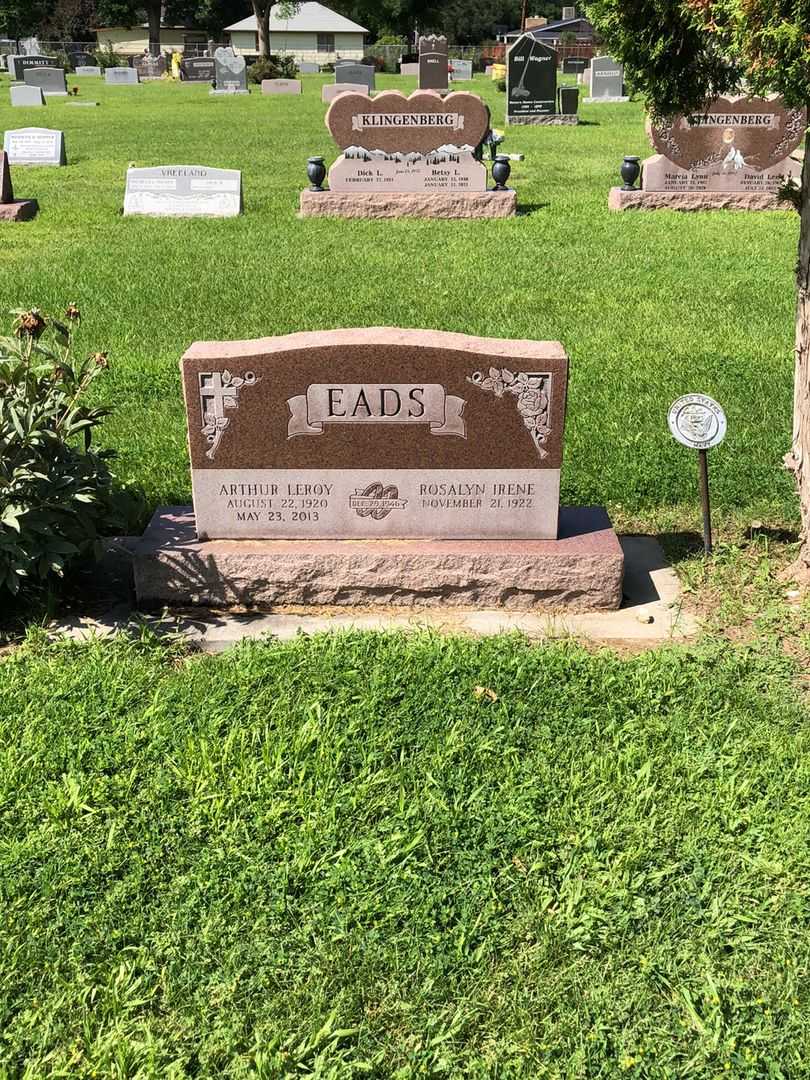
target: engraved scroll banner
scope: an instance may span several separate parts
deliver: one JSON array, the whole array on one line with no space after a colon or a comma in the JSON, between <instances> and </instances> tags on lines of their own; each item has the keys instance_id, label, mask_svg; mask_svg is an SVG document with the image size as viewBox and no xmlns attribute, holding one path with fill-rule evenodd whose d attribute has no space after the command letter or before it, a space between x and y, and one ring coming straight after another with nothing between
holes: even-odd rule
<instances>
[{"instance_id":1,"label":"engraved scroll banner","mask_svg":"<svg viewBox=\"0 0 810 1080\"><path fill-rule=\"evenodd\" d=\"M441 384L311 384L305 393L287 399L290 414L287 437L324 434L324 423L405 423L428 424L431 435L451 435L466 439L466 425L462 415L466 402L463 398L447 394Z\"/></svg>"}]
</instances>

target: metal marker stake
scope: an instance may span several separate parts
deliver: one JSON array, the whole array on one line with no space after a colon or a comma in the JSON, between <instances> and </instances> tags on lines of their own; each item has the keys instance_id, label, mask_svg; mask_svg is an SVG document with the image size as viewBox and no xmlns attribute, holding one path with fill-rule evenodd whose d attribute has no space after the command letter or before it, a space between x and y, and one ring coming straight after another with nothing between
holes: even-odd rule
<instances>
[{"instance_id":1,"label":"metal marker stake","mask_svg":"<svg viewBox=\"0 0 810 1080\"><path fill-rule=\"evenodd\" d=\"M699 481L702 509L704 550L707 556L712 555L712 537L708 469L708 455L706 449L698 449Z\"/></svg>"},{"instance_id":2,"label":"metal marker stake","mask_svg":"<svg viewBox=\"0 0 810 1080\"><path fill-rule=\"evenodd\" d=\"M674 438L683 445L697 450L700 495L702 507L703 536L705 555L710 556L713 552L708 471L708 449L719 444L726 435L727 423L722 407L710 397L700 394L690 394L677 399L670 408L668 416L668 425Z\"/></svg>"}]
</instances>

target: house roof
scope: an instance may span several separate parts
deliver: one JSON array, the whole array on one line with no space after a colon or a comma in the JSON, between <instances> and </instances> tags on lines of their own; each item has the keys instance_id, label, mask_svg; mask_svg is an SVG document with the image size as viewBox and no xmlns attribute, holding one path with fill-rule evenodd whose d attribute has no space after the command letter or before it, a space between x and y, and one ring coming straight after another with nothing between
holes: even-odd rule
<instances>
[{"instance_id":1,"label":"house roof","mask_svg":"<svg viewBox=\"0 0 810 1080\"><path fill-rule=\"evenodd\" d=\"M277 8L275 4L271 11L269 27L270 32L311 32L322 33L349 32L367 34L368 30L347 18L331 10L320 3L312 1L301 3L297 13L291 16L289 20L278 18L276 14ZM252 15L225 28L226 31L257 31L256 17Z\"/></svg>"},{"instance_id":2,"label":"house roof","mask_svg":"<svg viewBox=\"0 0 810 1080\"><path fill-rule=\"evenodd\" d=\"M576 24L585 24L585 29L578 31L581 33L592 33L593 29L592 24L583 16L577 16L573 19L561 20L547 23L541 26L537 26L525 31L526 35L535 36L561 33L568 29L574 30ZM508 38L519 38L525 32L518 29L511 31L504 36Z\"/></svg>"}]
</instances>

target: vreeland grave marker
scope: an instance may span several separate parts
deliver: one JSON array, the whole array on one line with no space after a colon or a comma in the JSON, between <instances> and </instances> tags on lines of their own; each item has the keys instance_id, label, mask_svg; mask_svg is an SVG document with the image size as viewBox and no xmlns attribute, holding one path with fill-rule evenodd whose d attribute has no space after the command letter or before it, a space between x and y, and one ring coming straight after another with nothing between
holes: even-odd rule
<instances>
[{"instance_id":1,"label":"vreeland grave marker","mask_svg":"<svg viewBox=\"0 0 810 1080\"><path fill-rule=\"evenodd\" d=\"M241 171L190 165L169 165L152 168L131 168L127 170L124 204L124 216L135 215L169 217L238 217L242 209Z\"/></svg>"}]
</instances>

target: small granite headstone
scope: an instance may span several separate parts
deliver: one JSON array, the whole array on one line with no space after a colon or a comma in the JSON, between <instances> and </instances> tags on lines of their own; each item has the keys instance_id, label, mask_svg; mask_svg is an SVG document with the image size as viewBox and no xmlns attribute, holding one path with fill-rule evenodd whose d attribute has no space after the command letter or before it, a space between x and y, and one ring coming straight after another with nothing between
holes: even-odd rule
<instances>
[{"instance_id":1,"label":"small granite headstone","mask_svg":"<svg viewBox=\"0 0 810 1080\"><path fill-rule=\"evenodd\" d=\"M479 339L427 331L371 329L294 335L260 341L192 346L182 361L197 532L201 538L331 538L556 539L558 529L559 489L569 360L559 343Z\"/></svg>"},{"instance_id":2,"label":"small granite headstone","mask_svg":"<svg viewBox=\"0 0 810 1080\"><path fill-rule=\"evenodd\" d=\"M73 74L78 77L91 76L100 77L102 73L102 69L98 66L88 65L84 65L80 66L77 66Z\"/></svg>"},{"instance_id":3,"label":"small granite headstone","mask_svg":"<svg viewBox=\"0 0 810 1080\"><path fill-rule=\"evenodd\" d=\"M164 56L160 55L142 54L134 59L133 66L138 73L141 80L156 79L160 78L166 73L166 61Z\"/></svg>"},{"instance_id":4,"label":"small granite headstone","mask_svg":"<svg viewBox=\"0 0 810 1080\"><path fill-rule=\"evenodd\" d=\"M558 112L563 115L576 115L578 110L579 89L575 86L560 86L558 89Z\"/></svg>"},{"instance_id":5,"label":"small granite headstone","mask_svg":"<svg viewBox=\"0 0 810 1080\"><path fill-rule=\"evenodd\" d=\"M404 76L413 77L418 77L419 73L419 62L405 62L400 64L400 74Z\"/></svg>"},{"instance_id":6,"label":"small granite headstone","mask_svg":"<svg viewBox=\"0 0 810 1080\"><path fill-rule=\"evenodd\" d=\"M38 67L29 69L24 72L24 84L30 86L39 87L46 96L67 96L67 87L65 73L61 67Z\"/></svg>"},{"instance_id":7,"label":"small granite headstone","mask_svg":"<svg viewBox=\"0 0 810 1080\"><path fill-rule=\"evenodd\" d=\"M10 99L12 107L40 107L46 104L45 98L43 92L39 87L22 84L13 84L10 88Z\"/></svg>"},{"instance_id":8,"label":"small granite headstone","mask_svg":"<svg viewBox=\"0 0 810 1080\"><path fill-rule=\"evenodd\" d=\"M340 94L351 92L354 93L361 93L367 96L369 95L368 87L364 84L346 83L324 84L321 91L323 103L330 103Z\"/></svg>"},{"instance_id":9,"label":"small granite headstone","mask_svg":"<svg viewBox=\"0 0 810 1080\"><path fill-rule=\"evenodd\" d=\"M131 168L127 170L124 204L124 215L140 215L160 217L237 217L242 211L241 171L200 166L177 165L151 168Z\"/></svg>"},{"instance_id":10,"label":"small granite headstone","mask_svg":"<svg viewBox=\"0 0 810 1080\"><path fill-rule=\"evenodd\" d=\"M431 35L420 37L418 45L419 57L419 73L418 88L424 90L428 89L443 90L448 89L449 64L447 39L443 36Z\"/></svg>"},{"instance_id":11,"label":"small granite headstone","mask_svg":"<svg viewBox=\"0 0 810 1080\"><path fill-rule=\"evenodd\" d=\"M7 154L11 165L35 165L62 166L66 165L66 157L63 131L31 127L5 131L3 149Z\"/></svg>"},{"instance_id":12,"label":"small granite headstone","mask_svg":"<svg viewBox=\"0 0 810 1080\"><path fill-rule=\"evenodd\" d=\"M135 68L119 66L121 67L108 67L105 71L105 81L107 84L120 85L135 85L139 83L139 78L137 70Z\"/></svg>"},{"instance_id":13,"label":"small granite headstone","mask_svg":"<svg viewBox=\"0 0 810 1080\"><path fill-rule=\"evenodd\" d=\"M204 82L211 83L216 79L216 67L215 60L211 57L190 57L184 59L181 66L181 70L184 81L193 82Z\"/></svg>"},{"instance_id":14,"label":"small granite headstone","mask_svg":"<svg viewBox=\"0 0 810 1080\"><path fill-rule=\"evenodd\" d=\"M297 66L300 74L314 74L320 72L320 65L314 62L300 62Z\"/></svg>"},{"instance_id":15,"label":"small granite headstone","mask_svg":"<svg viewBox=\"0 0 810 1080\"><path fill-rule=\"evenodd\" d=\"M350 83L364 85L370 93L375 89L375 70L373 66L351 63L342 63L335 66L335 84L341 84Z\"/></svg>"},{"instance_id":16,"label":"small granite headstone","mask_svg":"<svg viewBox=\"0 0 810 1080\"><path fill-rule=\"evenodd\" d=\"M578 74L586 69L587 65L586 59L581 57L566 57L563 61L563 65L562 70L564 74Z\"/></svg>"},{"instance_id":17,"label":"small granite headstone","mask_svg":"<svg viewBox=\"0 0 810 1080\"><path fill-rule=\"evenodd\" d=\"M214 53L216 88L210 92L217 94L233 93L248 94L247 81L246 62L244 57L236 53L229 47L219 47Z\"/></svg>"},{"instance_id":18,"label":"small granite headstone","mask_svg":"<svg viewBox=\"0 0 810 1080\"><path fill-rule=\"evenodd\" d=\"M289 95L300 95L302 92L302 85L299 80L287 79L272 79L261 81L261 93L264 95L272 95L276 94Z\"/></svg>"},{"instance_id":19,"label":"small granite headstone","mask_svg":"<svg viewBox=\"0 0 810 1080\"><path fill-rule=\"evenodd\" d=\"M525 34L515 42L509 50L507 58L507 122L519 121L531 122L531 118L554 115L556 110L557 69L558 64L556 51L531 35Z\"/></svg>"},{"instance_id":20,"label":"small granite headstone","mask_svg":"<svg viewBox=\"0 0 810 1080\"><path fill-rule=\"evenodd\" d=\"M93 54L85 51L79 52L72 52L68 53L70 66L75 71L76 67L92 65L96 62Z\"/></svg>"},{"instance_id":21,"label":"small granite headstone","mask_svg":"<svg viewBox=\"0 0 810 1080\"><path fill-rule=\"evenodd\" d=\"M624 77L622 65L610 56L598 56L593 58L590 68L590 91L589 102L621 101L627 100L624 94Z\"/></svg>"},{"instance_id":22,"label":"small granite headstone","mask_svg":"<svg viewBox=\"0 0 810 1080\"><path fill-rule=\"evenodd\" d=\"M451 70L451 74L454 81L470 81L473 77L473 65L471 60L465 60L451 59L449 63Z\"/></svg>"}]
</instances>

